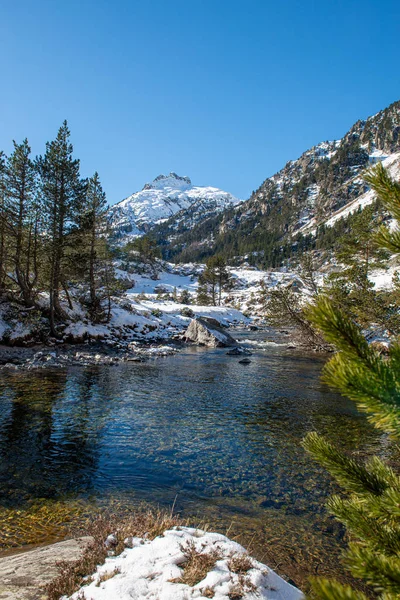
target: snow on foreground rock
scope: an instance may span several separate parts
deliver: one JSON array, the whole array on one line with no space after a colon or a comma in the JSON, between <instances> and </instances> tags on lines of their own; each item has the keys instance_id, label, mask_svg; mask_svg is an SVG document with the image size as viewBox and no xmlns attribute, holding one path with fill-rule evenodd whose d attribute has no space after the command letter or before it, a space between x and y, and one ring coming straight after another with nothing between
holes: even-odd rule
<instances>
[{"instance_id":1,"label":"snow on foreground rock","mask_svg":"<svg viewBox=\"0 0 400 600\"><path fill-rule=\"evenodd\" d=\"M76 600L83 598L90 600L187 600L206 597L216 600L229 600L241 597L246 600L299 600L304 597L301 591L286 582L269 568L255 560L250 558L253 567L244 573L234 566L240 563L231 559L241 555L248 556L243 547L220 534L184 527L168 530L162 536L150 541L133 537L133 547L125 550L121 555L107 559L105 564L99 567L90 584L84 587L69 598ZM193 546L201 554L218 553L217 560L214 565L193 587L177 581L182 577L187 556L184 549Z\"/></svg>"}]
</instances>

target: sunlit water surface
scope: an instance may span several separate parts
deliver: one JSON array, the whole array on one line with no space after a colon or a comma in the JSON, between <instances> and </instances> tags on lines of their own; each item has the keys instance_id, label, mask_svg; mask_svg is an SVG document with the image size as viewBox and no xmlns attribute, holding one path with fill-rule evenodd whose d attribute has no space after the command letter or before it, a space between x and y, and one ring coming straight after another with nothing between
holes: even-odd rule
<instances>
[{"instance_id":1,"label":"sunlit water surface","mask_svg":"<svg viewBox=\"0 0 400 600\"><path fill-rule=\"evenodd\" d=\"M343 545L343 529L325 513L324 503L328 495L335 489L329 477L304 452L300 444L305 433L316 430L342 447L355 448L362 456L376 453L386 457L390 452L386 438L373 429L350 401L342 398L319 382L324 359L313 354L307 356L267 342L265 333L238 332L253 352L251 365L241 365L238 358L227 356L225 350L185 349L176 356L114 367L71 368L66 370L19 372L2 372L0 384L0 503L4 506L22 507L31 499L101 498L103 503L115 498L134 503L143 500L175 509L186 516L193 516L233 535L239 534L257 556L301 583L306 575L317 572L343 573L336 556Z\"/></svg>"}]
</instances>

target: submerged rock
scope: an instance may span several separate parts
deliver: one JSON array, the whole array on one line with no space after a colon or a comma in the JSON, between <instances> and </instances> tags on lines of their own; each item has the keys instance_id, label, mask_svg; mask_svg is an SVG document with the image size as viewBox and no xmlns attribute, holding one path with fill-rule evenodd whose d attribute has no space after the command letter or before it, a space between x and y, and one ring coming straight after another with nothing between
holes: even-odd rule
<instances>
[{"instance_id":1,"label":"submerged rock","mask_svg":"<svg viewBox=\"0 0 400 600\"><path fill-rule=\"evenodd\" d=\"M239 347L235 347L227 352L226 355L233 356L238 356L245 355L249 356L252 355L252 352L251 352L245 348Z\"/></svg>"},{"instance_id":2,"label":"submerged rock","mask_svg":"<svg viewBox=\"0 0 400 600\"><path fill-rule=\"evenodd\" d=\"M236 340L222 328L221 324L215 319L207 317L199 317L192 320L183 336L185 340L194 342L199 345L210 347L225 347L235 345L237 344Z\"/></svg>"},{"instance_id":3,"label":"submerged rock","mask_svg":"<svg viewBox=\"0 0 400 600\"><path fill-rule=\"evenodd\" d=\"M245 358L241 360L240 359L239 364L250 364L251 362L251 360L247 358Z\"/></svg>"}]
</instances>

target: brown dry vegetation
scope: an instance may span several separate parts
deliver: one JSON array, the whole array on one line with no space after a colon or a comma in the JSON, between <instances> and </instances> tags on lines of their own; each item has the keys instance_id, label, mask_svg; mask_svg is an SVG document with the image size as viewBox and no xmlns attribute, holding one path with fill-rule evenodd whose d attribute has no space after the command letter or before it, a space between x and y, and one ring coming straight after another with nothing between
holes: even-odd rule
<instances>
[{"instance_id":1,"label":"brown dry vegetation","mask_svg":"<svg viewBox=\"0 0 400 600\"><path fill-rule=\"evenodd\" d=\"M242 553L238 553L232 555L228 563L228 567L231 572L238 574L246 574L249 570L253 568L253 561L248 554Z\"/></svg>"},{"instance_id":2,"label":"brown dry vegetation","mask_svg":"<svg viewBox=\"0 0 400 600\"><path fill-rule=\"evenodd\" d=\"M255 593L257 590L256 586L253 584L249 578L243 575L239 575L239 581L232 586L228 594L229 600L239 600L244 597L246 593Z\"/></svg>"},{"instance_id":3,"label":"brown dry vegetation","mask_svg":"<svg viewBox=\"0 0 400 600\"><path fill-rule=\"evenodd\" d=\"M96 587L100 587L101 583L102 583L111 579L116 575L120 573L122 573L121 572L120 568L116 567L112 570L112 571L101 574L98 579L96 583Z\"/></svg>"},{"instance_id":4,"label":"brown dry vegetation","mask_svg":"<svg viewBox=\"0 0 400 600\"><path fill-rule=\"evenodd\" d=\"M217 548L215 548L210 551L204 552L197 550L193 541L186 541L188 542L180 547L185 557L185 561L181 566L183 569L183 574L178 578L170 580L175 583L182 583L192 587L204 579L207 575L209 571L213 569L215 563L223 557L221 551Z\"/></svg>"},{"instance_id":5,"label":"brown dry vegetation","mask_svg":"<svg viewBox=\"0 0 400 600\"><path fill-rule=\"evenodd\" d=\"M68 596L77 591L96 570L97 565L104 563L109 551L104 543L108 535L113 534L117 540L117 544L114 550L117 555L124 550L124 541L128 536L145 537L150 540L160 535L166 530L178 525L182 525L182 521L171 514L158 509L142 508L131 514L121 518L120 514L104 513L96 516L87 527L84 534L92 536L93 540L84 550L80 558L72 562L62 562L58 563L59 575L47 585L45 590L48 596L48 600L57 600L64 595Z\"/></svg>"}]
</instances>

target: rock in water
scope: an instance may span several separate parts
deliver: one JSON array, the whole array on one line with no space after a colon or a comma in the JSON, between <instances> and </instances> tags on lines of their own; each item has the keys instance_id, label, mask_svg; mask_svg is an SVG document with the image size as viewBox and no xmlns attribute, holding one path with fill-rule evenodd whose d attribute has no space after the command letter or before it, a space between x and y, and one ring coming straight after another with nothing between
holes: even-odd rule
<instances>
[{"instance_id":1,"label":"rock in water","mask_svg":"<svg viewBox=\"0 0 400 600\"><path fill-rule=\"evenodd\" d=\"M215 319L207 317L199 317L192 320L184 335L184 340L191 341L199 345L203 345L209 347L225 347L234 345L238 345L236 341L228 332L224 331L220 323Z\"/></svg>"},{"instance_id":2,"label":"rock in water","mask_svg":"<svg viewBox=\"0 0 400 600\"><path fill-rule=\"evenodd\" d=\"M227 352L226 354L230 356L253 355L252 354L252 352L251 352L245 348L239 347L235 347Z\"/></svg>"}]
</instances>

